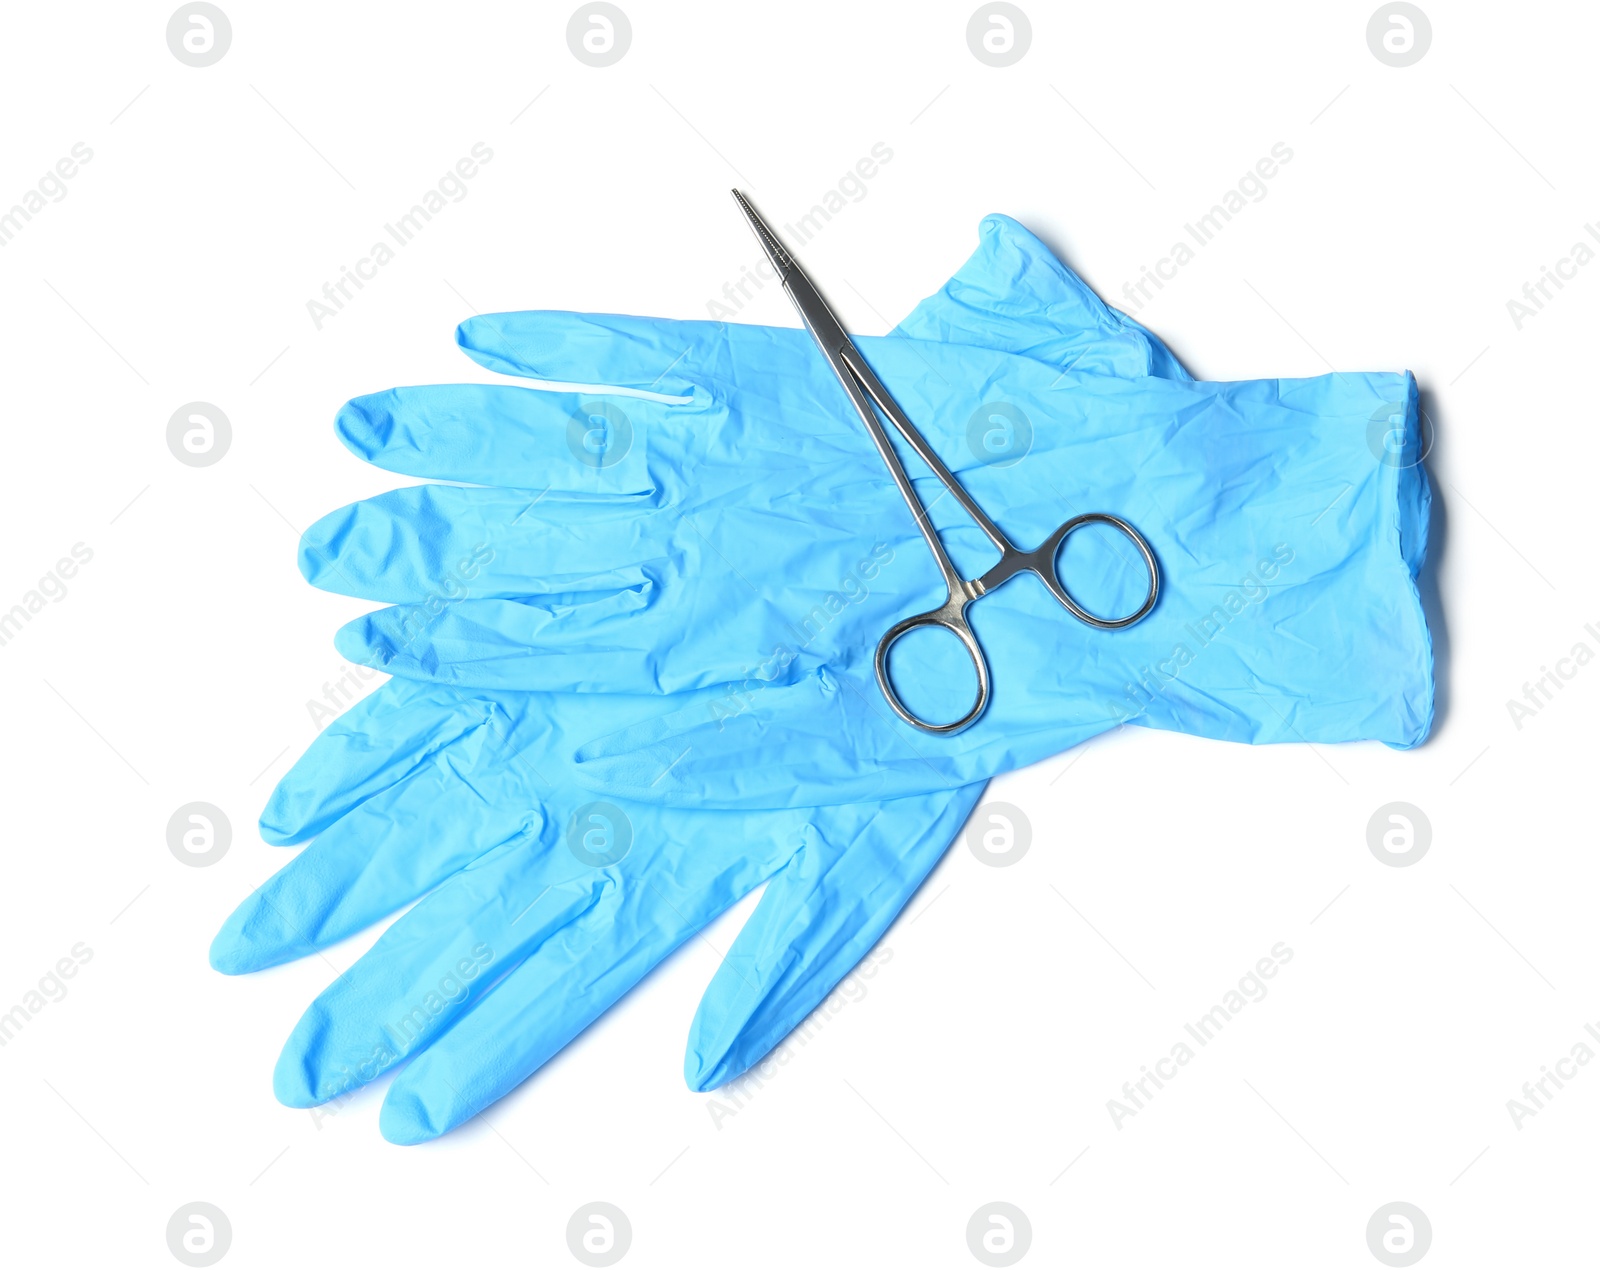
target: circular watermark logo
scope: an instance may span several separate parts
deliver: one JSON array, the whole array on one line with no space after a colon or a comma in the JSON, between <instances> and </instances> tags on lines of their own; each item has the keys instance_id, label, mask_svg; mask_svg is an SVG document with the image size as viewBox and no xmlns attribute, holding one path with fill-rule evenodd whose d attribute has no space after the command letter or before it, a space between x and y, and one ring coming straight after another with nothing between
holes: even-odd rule
<instances>
[{"instance_id":1,"label":"circular watermark logo","mask_svg":"<svg viewBox=\"0 0 1600 1270\"><path fill-rule=\"evenodd\" d=\"M631 22L619 7L601 0L593 0L574 11L567 24L566 36L569 49L578 60L592 67L606 67L619 62L631 46Z\"/></svg>"},{"instance_id":2,"label":"circular watermark logo","mask_svg":"<svg viewBox=\"0 0 1600 1270\"><path fill-rule=\"evenodd\" d=\"M1410 1203L1395 1201L1381 1206L1370 1218L1366 1228L1367 1243L1374 1257L1385 1266L1402 1267L1414 1265L1424 1257L1431 1245L1432 1236L1431 1223L1421 1209Z\"/></svg>"},{"instance_id":3,"label":"circular watermark logo","mask_svg":"<svg viewBox=\"0 0 1600 1270\"><path fill-rule=\"evenodd\" d=\"M1400 468L1412 467L1423 461L1431 448L1431 430L1425 427L1426 415L1419 413L1419 426L1414 433L1407 428L1407 402L1397 401L1382 405L1370 415L1367 430L1367 442L1370 450L1382 465Z\"/></svg>"},{"instance_id":4,"label":"circular watermark logo","mask_svg":"<svg viewBox=\"0 0 1600 1270\"><path fill-rule=\"evenodd\" d=\"M622 860L630 851L633 835L631 821L622 809L608 802L598 801L581 805L569 819L566 838L569 849L580 862L596 868L608 867Z\"/></svg>"},{"instance_id":5,"label":"circular watermark logo","mask_svg":"<svg viewBox=\"0 0 1600 1270\"><path fill-rule=\"evenodd\" d=\"M169 419L166 435L169 450L180 462L192 467L205 467L215 464L225 456L231 444L231 425L225 414L213 404L196 400L179 407Z\"/></svg>"},{"instance_id":6,"label":"circular watermark logo","mask_svg":"<svg viewBox=\"0 0 1600 1270\"><path fill-rule=\"evenodd\" d=\"M227 816L217 806L204 802L193 802L182 806L173 813L167 825L166 834L170 851L183 864L198 868L214 864L223 858L231 843L231 825Z\"/></svg>"},{"instance_id":7,"label":"circular watermark logo","mask_svg":"<svg viewBox=\"0 0 1600 1270\"><path fill-rule=\"evenodd\" d=\"M970 852L984 864L999 868L1007 867L1021 860L1031 845L1031 822L1021 809L1009 803L991 802L980 804L975 810L967 826L965 837Z\"/></svg>"},{"instance_id":8,"label":"circular watermark logo","mask_svg":"<svg viewBox=\"0 0 1600 1270\"><path fill-rule=\"evenodd\" d=\"M601 470L620 462L631 449L634 434L629 418L618 406L609 402L595 402L580 407L569 419L567 430L567 445L578 462Z\"/></svg>"},{"instance_id":9,"label":"circular watermark logo","mask_svg":"<svg viewBox=\"0 0 1600 1270\"><path fill-rule=\"evenodd\" d=\"M573 1213L566 1228L567 1243L574 1257L584 1265L594 1267L609 1267L622 1260L630 1248L632 1237L631 1224L623 1211L613 1204L597 1201L585 1204Z\"/></svg>"},{"instance_id":10,"label":"circular watermark logo","mask_svg":"<svg viewBox=\"0 0 1600 1270\"><path fill-rule=\"evenodd\" d=\"M1403 802L1393 802L1380 807L1374 812L1367 825L1367 841L1372 854L1381 862L1392 867L1405 867L1416 863L1426 854L1431 844L1431 823L1425 814L1414 805Z\"/></svg>"},{"instance_id":11,"label":"circular watermark logo","mask_svg":"<svg viewBox=\"0 0 1600 1270\"><path fill-rule=\"evenodd\" d=\"M1401 0L1390 0L1372 14L1366 27L1366 36L1369 49L1378 60L1391 67L1407 67L1421 60L1428 51L1431 44L1431 24L1425 13L1415 5Z\"/></svg>"},{"instance_id":12,"label":"circular watermark logo","mask_svg":"<svg viewBox=\"0 0 1600 1270\"><path fill-rule=\"evenodd\" d=\"M195 1201L183 1205L173 1213L166 1227L167 1244L174 1257L186 1267L210 1267L221 1261L231 1247L232 1235L231 1224L223 1211L215 1205L205 1202Z\"/></svg>"},{"instance_id":13,"label":"circular watermark logo","mask_svg":"<svg viewBox=\"0 0 1600 1270\"><path fill-rule=\"evenodd\" d=\"M1022 410L1006 401L981 405L969 418L966 428L966 437L969 450L979 461L994 467L1009 467L1020 461L1031 449L1033 434L1030 420Z\"/></svg>"},{"instance_id":14,"label":"circular watermark logo","mask_svg":"<svg viewBox=\"0 0 1600 1270\"><path fill-rule=\"evenodd\" d=\"M1030 21L1021 9L1005 0L992 0L975 10L967 23L966 40L970 51L981 62L992 67L1007 67L1019 62L1029 50L1032 35Z\"/></svg>"},{"instance_id":15,"label":"circular watermark logo","mask_svg":"<svg viewBox=\"0 0 1600 1270\"><path fill-rule=\"evenodd\" d=\"M985 1266L1006 1267L1019 1263L1031 1247L1031 1224L1025 1213L1015 1205L999 1200L983 1205L973 1213L966 1227L967 1244L974 1257Z\"/></svg>"},{"instance_id":16,"label":"circular watermark logo","mask_svg":"<svg viewBox=\"0 0 1600 1270\"><path fill-rule=\"evenodd\" d=\"M198 68L211 66L223 58L231 45L231 24L225 13L216 6L201 0L195 0L173 11L166 28L166 40L171 53L185 65Z\"/></svg>"}]
</instances>

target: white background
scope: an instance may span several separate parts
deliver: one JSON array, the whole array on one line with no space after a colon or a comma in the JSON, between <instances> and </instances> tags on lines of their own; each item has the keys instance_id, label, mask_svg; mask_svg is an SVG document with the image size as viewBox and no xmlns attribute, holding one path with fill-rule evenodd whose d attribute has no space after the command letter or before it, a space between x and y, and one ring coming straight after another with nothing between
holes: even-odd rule
<instances>
[{"instance_id":1,"label":"white background","mask_svg":"<svg viewBox=\"0 0 1600 1270\"><path fill-rule=\"evenodd\" d=\"M1417 1205L1432 1223L1427 1265L1562 1265L1592 1258L1599 1064L1517 1128L1505 1105L1598 1022L1591 722L1600 668L1588 668L1518 730L1505 704L1600 621L1593 576L1597 262L1517 330L1505 304L1598 221L1594 7L1426 2L1432 47L1414 66L1385 66L1367 47L1371 3L1052 5L1026 0L1032 47L1013 67L984 66L965 41L973 3L701 4L624 0L633 42L614 66L584 66L567 47L568 4L344 5L224 0L233 43L216 65L190 68L168 51L164 4L11 5L0 55L0 208L83 141L94 157L0 252L6 453L0 610L18 601L79 541L94 558L0 653L6 810L0 1011L12 1007L79 942L93 958L0 1052L0 1226L11 1265L170 1266L167 1220L192 1200L218 1205L233 1228L224 1266L574 1265L564 1231L580 1204L615 1203L634 1230L625 1266L975 1266L965 1227L983 1203L1014 1203L1032 1225L1025 1265L1372 1266L1367 1221L1392 1200ZM1032 824L1032 847L1016 866L994 869L959 842L884 941L877 974L762 1088L692 1095L679 1074L688 1019L745 909L712 928L489 1116L425 1148L388 1146L376 1131L383 1081L322 1119L275 1103L269 1078L281 1041L333 971L317 958L238 980L211 972L205 950L224 916L287 857L254 833L265 795L316 732L305 704L344 672L330 633L365 606L308 588L294 568L296 532L326 510L395 483L347 454L329 425L344 398L395 384L489 378L454 351L453 324L477 310L566 307L697 318L756 251L726 192L742 183L775 222L799 216L879 141L894 158L803 253L854 331L881 333L968 256L982 214L1004 210L1039 232L1111 300L1279 141L1295 159L1140 315L1203 378L1413 369L1436 428L1433 605L1442 704L1435 736L1410 754L1371 745L1250 749L1129 728L990 787ZM395 262L319 332L305 304L478 141L495 159ZM1269 992L1120 1129L1105 1106L1279 940L1295 951ZM213 467L183 466L165 444L168 417L196 399L227 413L233 444ZM233 845L215 866L190 867L167 849L167 818L194 799L224 809ZM1368 819L1396 799L1425 813L1433 845L1417 865L1389 868L1368 849ZM794 325L786 300L769 287L739 318ZM346 967L372 935L328 954Z\"/></svg>"}]
</instances>

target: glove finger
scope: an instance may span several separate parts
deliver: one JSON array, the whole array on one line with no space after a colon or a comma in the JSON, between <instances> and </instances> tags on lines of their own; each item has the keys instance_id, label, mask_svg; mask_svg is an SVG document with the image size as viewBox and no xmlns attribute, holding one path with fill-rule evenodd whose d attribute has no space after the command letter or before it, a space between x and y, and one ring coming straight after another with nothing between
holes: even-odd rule
<instances>
[{"instance_id":1,"label":"glove finger","mask_svg":"<svg viewBox=\"0 0 1600 1270\"><path fill-rule=\"evenodd\" d=\"M274 1072L274 1093L286 1106L315 1106L369 1081L443 1033L506 971L596 902L616 879L552 845L547 833L538 839L525 836L504 844L461 871L395 922L368 952L311 1004L288 1039Z\"/></svg>"},{"instance_id":2,"label":"glove finger","mask_svg":"<svg viewBox=\"0 0 1600 1270\"><path fill-rule=\"evenodd\" d=\"M682 813L657 823L652 838L674 836L685 849L659 852L648 872L633 872L529 956L470 1012L422 1053L393 1081L380 1114L380 1130L389 1141L406 1145L432 1139L461 1124L517 1087L579 1034L684 941L760 883L778 863L792 855L808 822L805 815L748 817L704 812L688 820Z\"/></svg>"},{"instance_id":3,"label":"glove finger","mask_svg":"<svg viewBox=\"0 0 1600 1270\"><path fill-rule=\"evenodd\" d=\"M563 383L618 387L672 396L694 396L708 381L700 376L722 359L724 323L554 311L535 311L479 315L457 327L457 345L476 362L500 373ZM801 331L780 330L781 336L807 338Z\"/></svg>"},{"instance_id":4,"label":"glove finger","mask_svg":"<svg viewBox=\"0 0 1600 1270\"><path fill-rule=\"evenodd\" d=\"M769 883L761 900L711 981L691 1025L684 1076L692 1089L702 1093L734 1079L762 1059L821 1004L871 950L949 846L985 787L980 783L948 793L833 809L824 827Z\"/></svg>"},{"instance_id":5,"label":"glove finger","mask_svg":"<svg viewBox=\"0 0 1600 1270\"><path fill-rule=\"evenodd\" d=\"M545 503L537 494L524 490L427 485L399 489L337 509L315 522L302 536L298 561L305 579L322 589L359 598L442 607L446 601L475 597L519 597L542 592L555 600L639 586L645 580L638 557L651 546L640 542L640 511L603 503Z\"/></svg>"},{"instance_id":6,"label":"glove finger","mask_svg":"<svg viewBox=\"0 0 1600 1270\"><path fill-rule=\"evenodd\" d=\"M936 585L931 559L902 540L862 550L857 532L828 537L817 531L770 540L766 559L731 566L724 551L695 535L658 548L662 556L637 570L619 569L586 578L524 577L525 596L417 603L378 610L346 624L334 639L346 659L398 676L480 689L658 695L722 685L727 700L713 708L716 714L736 711L751 685L791 682L812 665L839 622L887 629L903 607L884 563L900 559L893 578ZM1138 558L1119 542L1106 545L1084 533L1073 547L1075 594L1097 611L1129 611L1143 594L1143 578L1133 578ZM954 640L934 643L917 661L920 682L935 689L929 710L961 713L971 700L969 659ZM946 544L957 561L993 552L974 527L947 534ZM748 574L791 579L778 593L759 597L741 579ZM874 591L858 579L877 578Z\"/></svg>"},{"instance_id":7,"label":"glove finger","mask_svg":"<svg viewBox=\"0 0 1600 1270\"><path fill-rule=\"evenodd\" d=\"M708 603L704 617L695 616L696 591L677 592L689 607L667 605L662 587L646 577L636 587L621 586L577 603L569 597L536 597L525 601L467 600L445 606L437 613L422 605L382 609L347 624L336 633L335 645L345 659L405 678L484 689L650 695L690 691L748 672L751 660L743 650L764 647L767 616L747 606L726 611ZM740 690L731 684L724 693L731 698Z\"/></svg>"},{"instance_id":8,"label":"glove finger","mask_svg":"<svg viewBox=\"0 0 1600 1270\"><path fill-rule=\"evenodd\" d=\"M433 685L397 680L389 682L339 717L321 733L276 786L261 816L260 831L266 842L287 846L318 835L354 808L399 782L437 754L481 731L494 734L490 703Z\"/></svg>"},{"instance_id":9,"label":"glove finger","mask_svg":"<svg viewBox=\"0 0 1600 1270\"><path fill-rule=\"evenodd\" d=\"M995 677L989 713L956 744L920 734L896 720L875 684L870 663L841 676L826 668L780 686L753 686L730 712L714 713L701 703L595 738L577 748L575 769L580 785L629 797L648 797L670 804L766 810L895 799L936 790L953 790L991 773L1025 765L1066 749L1117 724L1117 701L1103 687L1075 693L1039 686L1015 672L1024 658L996 656L996 663L1013 667L1010 677ZM957 718L973 700L970 687L955 711L928 712L934 718ZM1060 668L1046 665L1035 672L1035 679ZM1033 629L1022 638L1043 640L1043 631Z\"/></svg>"},{"instance_id":10,"label":"glove finger","mask_svg":"<svg viewBox=\"0 0 1600 1270\"><path fill-rule=\"evenodd\" d=\"M1137 322L1109 306L1037 237L1010 217L991 214L981 223L979 248L941 290L923 301L896 329L895 334L952 343L978 345L1031 356L1061 369L1126 377L1153 376L1183 380L1191 378L1161 341Z\"/></svg>"},{"instance_id":11,"label":"glove finger","mask_svg":"<svg viewBox=\"0 0 1600 1270\"><path fill-rule=\"evenodd\" d=\"M501 844L528 833L538 814L513 780L486 783L484 772L467 784L452 765L429 762L334 822L293 860L247 898L229 918L210 946L211 966L226 974L244 974L303 957L343 940L400 909Z\"/></svg>"},{"instance_id":12,"label":"glove finger","mask_svg":"<svg viewBox=\"0 0 1600 1270\"><path fill-rule=\"evenodd\" d=\"M979 248L945 288L923 302L894 334L1029 353L1056 366L1126 376L1153 375L1177 379L1189 378L1162 343L1134 320L1109 307L1043 243L1012 218L996 215L981 222ZM470 356L492 370L562 382L613 385L673 395L689 395L711 381L726 352L726 329L723 323L556 312L485 314L458 327L458 343ZM808 336L788 328L758 328L761 339L784 343L807 342Z\"/></svg>"},{"instance_id":13,"label":"glove finger","mask_svg":"<svg viewBox=\"0 0 1600 1270\"><path fill-rule=\"evenodd\" d=\"M575 751L578 780L592 789L657 798L671 804L695 805L699 791L712 790L718 806L777 808L887 799L964 785L935 743L905 738L874 688L870 702L857 685L820 670L783 686L751 685L751 691L720 716L699 703L588 742ZM749 762L754 752L763 755L760 763Z\"/></svg>"},{"instance_id":14,"label":"glove finger","mask_svg":"<svg viewBox=\"0 0 1600 1270\"><path fill-rule=\"evenodd\" d=\"M647 924L640 930L601 920L583 922L581 938L561 933L499 983L476 1008L415 1058L391 1085L380 1112L379 1131L391 1143L409 1145L431 1140L466 1122L516 1088L615 1003L693 932L678 925Z\"/></svg>"},{"instance_id":15,"label":"glove finger","mask_svg":"<svg viewBox=\"0 0 1600 1270\"><path fill-rule=\"evenodd\" d=\"M671 404L647 398L550 391L505 385L459 384L397 388L352 399L341 409L334 426L342 442L357 456L387 470L416 477L590 495L638 496L652 491L643 438L649 428L694 419L708 398Z\"/></svg>"}]
</instances>

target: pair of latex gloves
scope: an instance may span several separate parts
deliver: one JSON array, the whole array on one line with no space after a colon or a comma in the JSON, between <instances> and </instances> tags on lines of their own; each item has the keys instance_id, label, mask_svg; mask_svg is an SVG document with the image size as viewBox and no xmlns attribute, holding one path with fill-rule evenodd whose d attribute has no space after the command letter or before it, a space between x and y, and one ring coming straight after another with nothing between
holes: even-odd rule
<instances>
[{"instance_id":1,"label":"pair of latex gloves","mask_svg":"<svg viewBox=\"0 0 1600 1270\"><path fill-rule=\"evenodd\" d=\"M273 793L260 825L269 843L313 842L231 915L210 951L216 969L239 974L309 955L419 901L308 1008L277 1062L274 1091L288 1106L316 1106L402 1065L383 1102L379 1127L392 1142L415 1143L449 1131L513 1090L687 939L753 889L767 889L714 975L691 1026L685 1076L700 1091L741 1075L812 1011L878 940L961 829L988 779L1125 722L1238 741L1420 741L1432 721L1431 650L1414 580L1424 557L1430 493L1417 457L1417 389L1409 373L1198 383L1145 328L1107 306L1036 238L1009 217L989 217L973 258L889 336L856 341L875 371L974 496L1017 542L1038 538L1076 510L1115 510L1149 538L1163 569L1160 605L1135 628L1103 632L1071 620L1034 580L1019 579L972 612L995 673L991 707L966 733L932 738L894 719L873 680L873 650L884 629L942 598L941 578L867 436L804 330L560 312L475 317L457 330L462 350L489 370L561 383L603 384L652 396L605 396L485 384L398 389L351 401L336 421L343 443L381 468L432 480L333 512L304 535L300 567L315 586L391 604L338 632L340 652L395 676L322 732ZM919 648L918 709L958 715L972 696L960 649ZM1101 541L1072 560L1078 599L1107 612L1143 577ZM928 478L923 494L964 577L992 564L993 549Z\"/></svg>"}]
</instances>

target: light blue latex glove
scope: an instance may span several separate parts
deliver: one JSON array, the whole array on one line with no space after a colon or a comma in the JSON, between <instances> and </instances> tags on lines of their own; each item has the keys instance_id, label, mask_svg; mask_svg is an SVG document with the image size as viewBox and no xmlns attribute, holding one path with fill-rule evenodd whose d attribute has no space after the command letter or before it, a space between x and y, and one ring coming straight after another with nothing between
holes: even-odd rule
<instances>
[{"instance_id":1,"label":"light blue latex glove","mask_svg":"<svg viewBox=\"0 0 1600 1270\"><path fill-rule=\"evenodd\" d=\"M411 1058L390 1089L379 1118L384 1135L397 1142L424 1141L472 1117L525 1079L680 943L765 878L768 889L712 980L691 1027L684 1074L694 1089L709 1089L745 1071L816 1007L876 941L947 846L982 790L981 784L888 802L754 815L666 808L646 800L602 807L574 782L569 755L587 728L615 728L659 710L660 702L622 697L462 690L396 679L331 725L279 784L262 818L262 835L276 844L316 840L236 911L213 942L212 963L226 973L246 973L322 950L423 897L309 1009L282 1052L274 1082L279 1098L292 1106L314 1105L366 1083ZM1120 365L1132 373L1159 361L1144 333L1086 292L1070 304L1054 258L1013 222L991 217L978 252L944 291L920 307L913 320L969 322L988 304L1006 335L1061 359ZM609 865L594 856L627 836L629 852Z\"/></svg>"},{"instance_id":2,"label":"light blue latex glove","mask_svg":"<svg viewBox=\"0 0 1600 1270\"><path fill-rule=\"evenodd\" d=\"M1416 383L1406 374L1339 374L1313 379L1193 383L1143 329L1110 312L1021 228L992 220L1037 295L1054 291L1054 311L1089 315L1090 338L1067 368L1000 350L905 338L858 341L864 356L975 497L1019 544L1037 540L1073 512L1112 510L1142 530L1163 564L1163 600L1139 626L1109 633L1077 624L1026 577L985 598L970 614L994 671L994 700L981 722L955 738L928 738L890 716L873 681L872 650L893 621L943 600L941 580L860 424L804 332L593 315L510 313L464 323L459 338L471 356L497 370L570 382L595 380L682 395L679 405L481 385L400 389L351 402L338 425L350 448L392 471L494 487L419 486L356 504L326 517L306 534L301 567L318 586L397 603L344 629L341 651L401 675L467 685L676 694L721 683L724 693L582 746L579 771L591 787L706 805L799 806L952 788L1052 754L1123 720L1247 742L1379 740L1406 747L1425 736L1432 718L1431 648L1414 581L1425 551L1429 493L1417 455ZM971 669L959 650L929 634L904 695L923 718L955 718L972 700ZM1090 550L1074 537L1065 573L1091 611L1128 611L1144 583L1123 552ZM993 548L930 479L920 484L957 566L975 577L993 562ZM911 328L934 334L977 329L954 283ZM614 445L603 465L575 465L569 436L609 411ZM985 451L984 438L1004 422L1033 435L1027 453ZM476 560L450 604L429 604L451 560ZM1060 352L1043 337L1029 351Z\"/></svg>"},{"instance_id":3,"label":"light blue latex glove","mask_svg":"<svg viewBox=\"0 0 1600 1270\"><path fill-rule=\"evenodd\" d=\"M278 786L262 817L261 834L276 844L317 840L239 906L213 942L211 963L226 974L250 972L325 949L424 896L310 1006L286 1044L273 1075L275 1094L287 1106L312 1107L364 1085L409 1058L382 1102L380 1130L402 1145L432 1139L471 1118L525 1080L683 942L765 880L768 889L714 974L691 1027L684 1075L697 1091L719 1086L757 1062L815 1008L878 940L963 824L983 785L894 801L784 812L697 811L632 800L599 800L575 787L565 755L597 720L619 723L660 709L654 700L465 691L394 679L330 725Z\"/></svg>"}]
</instances>

